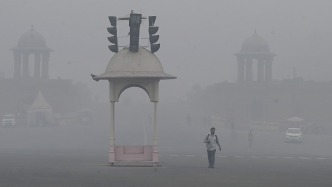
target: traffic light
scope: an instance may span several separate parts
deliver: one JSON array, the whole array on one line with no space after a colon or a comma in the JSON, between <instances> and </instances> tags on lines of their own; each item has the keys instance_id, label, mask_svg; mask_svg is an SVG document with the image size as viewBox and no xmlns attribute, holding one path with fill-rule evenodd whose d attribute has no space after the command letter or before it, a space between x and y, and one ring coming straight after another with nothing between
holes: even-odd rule
<instances>
[{"instance_id":1,"label":"traffic light","mask_svg":"<svg viewBox=\"0 0 332 187\"><path fill-rule=\"evenodd\" d=\"M133 52L138 52L139 46L139 35L140 27L142 16L141 14L131 13L130 16L129 20L130 32L130 43L129 50Z\"/></svg>"},{"instance_id":2,"label":"traffic light","mask_svg":"<svg viewBox=\"0 0 332 187\"><path fill-rule=\"evenodd\" d=\"M149 36L151 52L153 53L158 51L160 47L160 44L155 44L159 39L159 35L155 35L157 32L159 28L160 27L154 26L154 25L156 18L156 16L149 16Z\"/></svg>"},{"instance_id":3,"label":"traffic light","mask_svg":"<svg viewBox=\"0 0 332 187\"><path fill-rule=\"evenodd\" d=\"M109 16L109 20L111 24L112 27L108 27L107 29L109 33L113 35L114 36L108 37L108 40L114 45L110 45L108 46L111 51L115 53L119 52L118 51L118 45L117 30L117 26L116 28L117 23L115 22L117 22L117 18L114 16Z\"/></svg>"}]
</instances>

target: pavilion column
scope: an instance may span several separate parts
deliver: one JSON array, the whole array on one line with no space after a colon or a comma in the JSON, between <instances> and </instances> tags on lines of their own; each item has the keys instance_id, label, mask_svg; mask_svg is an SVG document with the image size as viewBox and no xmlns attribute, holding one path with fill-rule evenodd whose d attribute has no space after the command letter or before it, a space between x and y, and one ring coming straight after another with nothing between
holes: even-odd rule
<instances>
[{"instance_id":1,"label":"pavilion column","mask_svg":"<svg viewBox=\"0 0 332 187\"><path fill-rule=\"evenodd\" d=\"M22 61L23 65L22 76L24 78L28 78L29 76L29 53L25 53L27 52L23 53L23 63Z\"/></svg>"},{"instance_id":2,"label":"pavilion column","mask_svg":"<svg viewBox=\"0 0 332 187\"><path fill-rule=\"evenodd\" d=\"M115 160L115 102L113 101L111 101L111 118L110 131L109 148L109 162L112 166L114 164Z\"/></svg>"},{"instance_id":3,"label":"pavilion column","mask_svg":"<svg viewBox=\"0 0 332 187\"><path fill-rule=\"evenodd\" d=\"M48 51L43 53L42 54L42 75L41 73L42 79L48 79L49 77L49 62L50 52Z\"/></svg>"},{"instance_id":4,"label":"pavilion column","mask_svg":"<svg viewBox=\"0 0 332 187\"><path fill-rule=\"evenodd\" d=\"M238 76L237 81L239 82L243 82L244 80L245 70L245 66L244 57L238 56L237 55L238 69Z\"/></svg>"},{"instance_id":5,"label":"pavilion column","mask_svg":"<svg viewBox=\"0 0 332 187\"><path fill-rule=\"evenodd\" d=\"M21 77L21 62L22 58L21 53L15 51L14 54L14 79L20 79Z\"/></svg>"},{"instance_id":6,"label":"pavilion column","mask_svg":"<svg viewBox=\"0 0 332 187\"><path fill-rule=\"evenodd\" d=\"M247 82L251 82L253 81L252 70L252 65L253 63L252 58L246 58L246 63L245 61L246 65L245 63L246 67L246 80Z\"/></svg>"},{"instance_id":7,"label":"pavilion column","mask_svg":"<svg viewBox=\"0 0 332 187\"><path fill-rule=\"evenodd\" d=\"M272 80L272 58L268 58L265 62L265 81L267 82L271 82Z\"/></svg>"},{"instance_id":8,"label":"pavilion column","mask_svg":"<svg viewBox=\"0 0 332 187\"><path fill-rule=\"evenodd\" d=\"M40 79L41 75L40 73L41 59L41 55L40 53L36 53L34 54L35 58L34 71L34 78L36 79Z\"/></svg>"},{"instance_id":9,"label":"pavilion column","mask_svg":"<svg viewBox=\"0 0 332 187\"><path fill-rule=\"evenodd\" d=\"M258 58L257 71L257 81L260 82L264 81L264 59L260 58Z\"/></svg>"},{"instance_id":10,"label":"pavilion column","mask_svg":"<svg viewBox=\"0 0 332 187\"><path fill-rule=\"evenodd\" d=\"M153 102L154 104L154 130L153 147L153 155L152 153L153 158L153 162L156 163L159 161L158 144L157 126L157 106L158 102Z\"/></svg>"}]
</instances>

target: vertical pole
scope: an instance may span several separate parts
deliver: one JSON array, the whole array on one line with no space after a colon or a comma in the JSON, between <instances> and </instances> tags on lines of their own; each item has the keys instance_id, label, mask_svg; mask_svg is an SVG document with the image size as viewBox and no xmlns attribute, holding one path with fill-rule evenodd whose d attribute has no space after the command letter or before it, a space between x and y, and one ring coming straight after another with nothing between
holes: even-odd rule
<instances>
[{"instance_id":1,"label":"vertical pole","mask_svg":"<svg viewBox=\"0 0 332 187\"><path fill-rule=\"evenodd\" d=\"M40 77L40 72L41 58L41 54L39 53L34 53L35 62L34 67L34 78L36 79L40 79L41 75Z\"/></svg>"},{"instance_id":2,"label":"vertical pole","mask_svg":"<svg viewBox=\"0 0 332 187\"><path fill-rule=\"evenodd\" d=\"M21 55L22 57L21 53L20 53L16 51L14 51L14 78L17 79L21 78Z\"/></svg>"},{"instance_id":3,"label":"vertical pole","mask_svg":"<svg viewBox=\"0 0 332 187\"><path fill-rule=\"evenodd\" d=\"M49 65L50 51L47 51L43 53L42 56L42 70L41 75L42 79L49 79Z\"/></svg>"},{"instance_id":4,"label":"vertical pole","mask_svg":"<svg viewBox=\"0 0 332 187\"><path fill-rule=\"evenodd\" d=\"M29 53L25 52L24 54L23 52L23 66L22 77L24 78L28 78L29 76Z\"/></svg>"},{"instance_id":5,"label":"vertical pole","mask_svg":"<svg viewBox=\"0 0 332 187\"><path fill-rule=\"evenodd\" d=\"M238 80L236 81L241 82L245 81L244 80L245 70L245 66L244 57L240 56L237 56L238 66Z\"/></svg>"},{"instance_id":6,"label":"vertical pole","mask_svg":"<svg viewBox=\"0 0 332 187\"><path fill-rule=\"evenodd\" d=\"M154 104L154 130L153 147L153 161L156 165L159 161L158 146L157 127L157 103L159 102L153 102Z\"/></svg>"},{"instance_id":7,"label":"vertical pole","mask_svg":"<svg viewBox=\"0 0 332 187\"><path fill-rule=\"evenodd\" d=\"M267 82L271 82L272 80L272 57L268 58L267 58L265 62L265 81Z\"/></svg>"},{"instance_id":8,"label":"vertical pole","mask_svg":"<svg viewBox=\"0 0 332 187\"><path fill-rule=\"evenodd\" d=\"M115 102L113 101L111 101L111 117L110 121L111 121L110 131L109 148L109 162L112 166L114 164L115 160Z\"/></svg>"},{"instance_id":9,"label":"vertical pole","mask_svg":"<svg viewBox=\"0 0 332 187\"><path fill-rule=\"evenodd\" d=\"M253 63L252 58L246 58L246 81L248 82L252 82L253 79L252 74L252 65Z\"/></svg>"},{"instance_id":10,"label":"vertical pole","mask_svg":"<svg viewBox=\"0 0 332 187\"><path fill-rule=\"evenodd\" d=\"M257 82L261 82L264 81L264 66L265 64L263 59L262 58L258 58L257 73Z\"/></svg>"}]
</instances>

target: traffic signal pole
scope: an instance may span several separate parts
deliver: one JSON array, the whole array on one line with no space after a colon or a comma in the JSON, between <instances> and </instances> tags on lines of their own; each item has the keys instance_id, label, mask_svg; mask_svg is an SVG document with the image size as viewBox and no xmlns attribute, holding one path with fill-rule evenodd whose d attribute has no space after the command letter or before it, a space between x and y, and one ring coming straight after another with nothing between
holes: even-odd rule
<instances>
[{"instance_id":1,"label":"traffic signal pole","mask_svg":"<svg viewBox=\"0 0 332 187\"><path fill-rule=\"evenodd\" d=\"M160 36L155 34L158 32L159 27L154 25L157 16L149 16L149 26L148 31L149 35L150 51L144 47L140 46L140 27L143 19L147 19L140 14L131 12L129 16L118 18L114 16L108 16L111 26L106 29L112 35L107 38L111 44L108 47L111 51L115 53L111 59L104 73L100 75L91 74L93 80L97 81L102 80L108 80L109 84L110 112L110 127L109 150L109 163L113 165L118 162L139 161L149 163L153 163L156 167L159 162L158 138L157 127L159 92L159 81L166 79L175 79L176 77L165 73L157 56L153 54L159 50L161 44L157 43ZM115 103L119 101L119 98L122 92L126 89L135 86L139 87L145 90L154 106L153 133L153 145L137 145L116 145L115 140ZM119 46L117 28L117 20L128 20L130 29L129 35L130 39L129 47L126 46L119 50Z\"/></svg>"},{"instance_id":2,"label":"traffic signal pole","mask_svg":"<svg viewBox=\"0 0 332 187\"><path fill-rule=\"evenodd\" d=\"M130 16L129 20L130 34L130 43L129 50L132 52L138 52L139 44L139 37L140 27L142 16L141 14L131 13Z\"/></svg>"}]
</instances>

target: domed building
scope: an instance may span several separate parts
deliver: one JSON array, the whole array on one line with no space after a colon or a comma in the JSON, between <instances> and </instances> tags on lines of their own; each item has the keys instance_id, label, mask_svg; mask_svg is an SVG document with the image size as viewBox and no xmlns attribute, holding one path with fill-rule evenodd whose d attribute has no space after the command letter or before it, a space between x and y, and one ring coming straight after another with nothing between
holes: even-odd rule
<instances>
[{"instance_id":1,"label":"domed building","mask_svg":"<svg viewBox=\"0 0 332 187\"><path fill-rule=\"evenodd\" d=\"M240 52L235 54L237 58L238 68L238 79L237 77L238 82L250 82L254 81L261 82L268 82L272 81L272 65L273 57L276 55L270 52L268 43L255 32L253 35L244 41L241 48ZM253 69L254 61L257 61L257 76L254 80Z\"/></svg>"},{"instance_id":2,"label":"domed building","mask_svg":"<svg viewBox=\"0 0 332 187\"><path fill-rule=\"evenodd\" d=\"M191 108L197 110L195 116L196 118L202 115L210 117L212 120L207 120L203 123L212 123L213 119L222 119L215 122L215 126L222 125L233 129L238 128L248 129L249 127L264 130L276 130L283 131L291 126L301 127L308 131L324 133L332 133L332 127L331 123L332 119L331 113L332 109L332 81L321 82L310 80L306 80L293 74L293 78L289 78L281 80L272 80L272 60L275 55L270 51L268 43L255 32L254 34L244 41L238 53L236 53L238 67L237 71L238 75L238 79L236 83L226 81L210 85L203 89L193 91L190 96L190 100L192 104ZM304 119L301 123L295 124L289 120L295 116ZM257 64L257 80L255 76L253 66Z\"/></svg>"},{"instance_id":3,"label":"domed building","mask_svg":"<svg viewBox=\"0 0 332 187\"><path fill-rule=\"evenodd\" d=\"M46 42L43 36L39 33L32 27L29 31L23 34L19 39L16 47L12 49L14 56L14 79L26 79L31 77L29 70L29 58L32 54L34 57L33 78L38 79L49 79L49 60L51 49L47 47Z\"/></svg>"},{"instance_id":4,"label":"domed building","mask_svg":"<svg viewBox=\"0 0 332 187\"><path fill-rule=\"evenodd\" d=\"M46 44L46 42L43 36L34 29L33 26L32 26L30 30L22 35L19 39L17 45L16 49L30 49L47 50L48 48Z\"/></svg>"},{"instance_id":5,"label":"domed building","mask_svg":"<svg viewBox=\"0 0 332 187\"><path fill-rule=\"evenodd\" d=\"M265 39L261 38L263 37L258 36L257 32L255 30L255 33L250 37L246 39L242 45L240 53L246 54L244 53L251 54L259 54L270 53L269 46Z\"/></svg>"},{"instance_id":6,"label":"domed building","mask_svg":"<svg viewBox=\"0 0 332 187\"><path fill-rule=\"evenodd\" d=\"M52 79L49 76L49 70L50 54L52 51L47 45L46 41L43 36L32 27L30 30L21 35L15 47L11 49L14 55L14 67L13 78L9 79L0 79L0 87L3 88L0 92L0 116L7 114L14 114L17 119L17 125L27 125L29 118L33 112L31 112L34 107L34 101L38 98L38 94L40 91L45 99L52 108L52 112L55 118L52 124L67 123L62 121L65 119L68 121L75 121L75 115L84 109L88 109L91 105L91 98L90 93L86 85L78 82L74 83L70 80L60 79L62 78ZM35 117L34 117L29 123L41 121ZM42 118L39 110L36 115ZM29 124L30 126L34 126L34 124ZM33 67L29 67L29 65L33 65ZM28 61L33 59L33 62ZM46 126L48 124L42 123Z\"/></svg>"}]
</instances>

